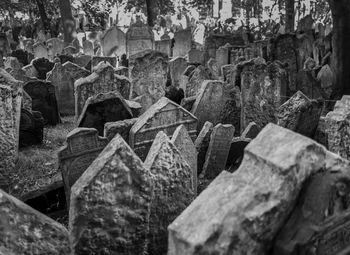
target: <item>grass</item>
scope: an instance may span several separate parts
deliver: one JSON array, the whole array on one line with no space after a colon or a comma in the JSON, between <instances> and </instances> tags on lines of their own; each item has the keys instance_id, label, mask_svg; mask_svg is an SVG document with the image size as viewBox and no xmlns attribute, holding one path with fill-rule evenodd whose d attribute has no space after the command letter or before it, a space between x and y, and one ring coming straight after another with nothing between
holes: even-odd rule
<instances>
[{"instance_id":1,"label":"grass","mask_svg":"<svg viewBox=\"0 0 350 255\"><path fill-rule=\"evenodd\" d=\"M9 193L23 200L26 200L42 194L62 186L62 179L58 167L58 162L57 153L60 148L65 145L66 136L70 131L74 129L74 117L62 117L62 123L53 127L45 127L44 132L44 139L42 145L29 147L19 151L19 158L15 170L12 175L10 192Z\"/></svg>"}]
</instances>

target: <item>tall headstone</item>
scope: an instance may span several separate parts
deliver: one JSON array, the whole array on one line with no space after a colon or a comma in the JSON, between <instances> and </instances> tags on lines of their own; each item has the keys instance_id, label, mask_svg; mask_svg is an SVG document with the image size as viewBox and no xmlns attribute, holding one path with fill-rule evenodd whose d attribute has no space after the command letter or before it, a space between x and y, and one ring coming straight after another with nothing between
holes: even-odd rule
<instances>
[{"instance_id":1,"label":"tall headstone","mask_svg":"<svg viewBox=\"0 0 350 255\"><path fill-rule=\"evenodd\" d=\"M172 87L173 86L177 88L181 85L180 84L182 75L186 69L187 67L187 63L186 59L179 57L178 57L169 61L169 68L171 80Z\"/></svg>"},{"instance_id":2,"label":"tall headstone","mask_svg":"<svg viewBox=\"0 0 350 255\"><path fill-rule=\"evenodd\" d=\"M140 52L147 50L152 50L155 48L154 43L154 35L152 29L145 24L143 24L141 20L137 20L137 22L131 25L131 26L127 32L126 37L126 45L127 57L129 60L131 56Z\"/></svg>"},{"instance_id":3,"label":"tall headstone","mask_svg":"<svg viewBox=\"0 0 350 255\"><path fill-rule=\"evenodd\" d=\"M184 30L183 30L176 32L175 32L174 36L175 44L174 42L173 55L175 57L182 57L186 56L191 49L192 43L192 36L191 29L189 28Z\"/></svg>"},{"instance_id":4,"label":"tall headstone","mask_svg":"<svg viewBox=\"0 0 350 255\"><path fill-rule=\"evenodd\" d=\"M58 153L59 166L62 176L68 206L69 204L71 187L79 178L96 158L105 147L109 143L107 139L103 137L99 137L96 129L90 128L76 128L67 135L66 141L66 145L60 149Z\"/></svg>"},{"instance_id":5,"label":"tall headstone","mask_svg":"<svg viewBox=\"0 0 350 255\"><path fill-rule=\"evenodd\" d=\"M118 134L100 154L97 158L83 174L72 187L69 220L71 235L71 246L75 254L143 254L147 250L149 226L150 208L153 181L149 170L146 170L141 160L137 157L133 151Z\"/></svg>"},{"instance_id":6,"label":"tall headstone","mask_svg":"<svg viewBox=\"0 0 350 255\"><path fill-rule=\"evenodd\" d=\"M160 131L164 131L170 138L177 127L183 124L187 129L192 140L195 140L196 136L197 122L197 118L180 106L168 99L163 97L148 109L145 113L140 116L138 120L131 129L130 132L129 144L134 150L137 155L143 160L146 158L147 154L156 135Z\"/></svg>"},{"instance_id":7,"label":"tall headstone","mask_svg":"<svg viewBox=\"0 0 350 255\"><path fill-rule=\"evenodd\" d=\"M105 56L119 56L119 57L126 53L126 37L125 33L118 28L113 26L113 27L109 28L103 35L101 39L101 44L104 57Z\"/></svg>"},{"instance_id":8,"label":"tall headstone","mask_svg":"<svg viewBox=\"0 0 350 255\"><path fill-rule=\"evenodd\" d=\"M59 112L63 115L74 115L75 113L74 85L75 81L81 78L86 77L91 73L83 68L79 67L79 66L68 61L62 65L60 63L56 63L53 69L47 76L47 80L50 81L55 88L56 93Z\"/></svg>"}]
</instances>

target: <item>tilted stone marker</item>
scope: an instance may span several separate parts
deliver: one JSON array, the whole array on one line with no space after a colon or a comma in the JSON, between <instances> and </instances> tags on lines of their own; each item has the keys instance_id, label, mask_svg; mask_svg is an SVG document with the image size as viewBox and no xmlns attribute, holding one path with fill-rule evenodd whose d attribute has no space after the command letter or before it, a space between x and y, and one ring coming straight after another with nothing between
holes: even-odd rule
<instances>
[{"instance_id":1,"label":"tilted stone marker","mask_svg":"<svg viewBox=\"0 0 350 255\"><path fill-rule=\"evenodd\" d=\"M63 255L67 255L71 254L68 231L60 224L43 214L37 211L10 195L1 190L0 191L0 217L1 221L0 236L0 250L2 254L42 254Z\"/></svg>"},{"instance_id":2,"label":"tilted stone marker","mask_svg":"<svg viewBox=\"0 0 350 255\"><path fill-rule=\"evenodd\" d=\"M107 146L73 186L71 192L71 198L69 218L69 223L71 234L71 246L75 254L143 254L147 249L147 241L149 229L150 205L152 198L152 188L153 182L150 171L146 170L141 160L137 157L133 151L118 134Z\"/></svg>"},{"instance_id":3,"label":"tilted stone marker","mask_svg":"<svg viewBox=\"0 0 350 255\"><path fill-rule=\"evenodd\" d=\"M87 100L80 116L77 122L78 127L94 128L98 130L99 135L103 136L104 125L108 122L118 121L133 118L133 114L125 101L121 95L116 91L113 92L101 93L95 96L91 97Z\"/></svg>"},{"instance_id":4,"label":"tilted stone marker","mask_svg":"<svg viewBox=\"0 0 350 255\"><path fill-rule=\"evenodd\" d=\"M154 196L151 203L150 220L149 247L148 254L165 254L167 250L167 227L192 201L195 195L193 188L193 173L190 167L181 153L177 148L170 140L165 133L161 131L157 135L151 147L148 155L145 161L145 168L149 170L154 176Z\"/></svg>"},{"instance_id":5,"label":"tilted stone marker","mask_svg":"<svg viewBox=\"0 0 350 255\"><path fill-rule=\"evenodd\" d=\"M198 174L200 174L203 168L204 163L206 158L206 154L209 146L211 134L213 130L213 124L207 121L203 126L203 127L199 134L194 143L197 151L198 152L197 161L197 170Z\"/></svg>"},{"instance_id":6,"label":"tilted stone marker","mask_svg":"<svg viewBox=\"0 0 350 255\"><path fill-rule=\"evenodd\" d=\"M231 141L234 136L235 128L231 125L225 125L219 124L214 127L212 132L208 149L206 155L206 159L200 177L207 179L214 179L218 175L219 175L221 171L225 169L226 163L229 153Z\"/></svg>"},{"instance_id":7,"label":"tilted stone marker","mask_svg":"<svg viewBox=\"0 0 350 255\"><path fill-rule=\"evenodd\" d=\"M333 169L341 168L343 164L339 163L335 155L328 153L325 148L312 140L273 124L268 124L250 144L246 147L243 161L239 169L235 173L222 172L169 227L169 255L178 254L247 254L254 255L269 254L272 243L276 235L287 219L295 206L301 189L307 178L323 169L331 164Z\"/></svg>"},{"instance_id":8,"label":"tilted stone marker","mask_svg":"<svg viewBox=\"0 0 350 255\"><path fill-rule=\"evenodd\" d=\"M321 101L311 100L300 91L296 92L289 100L279 107L277 115L278 119L278 125L284 127L301 134L311 138L314 136L318 125L322 110L323 106L323 102Z\"/></svg>"},{"instance_id":9,"label":"tilted stone marker","mask_svg":"<svg viewBox=\"0 0 350 255\"><path fill-rule=\"evenodd\" d=\"M97 130L92 128L76 128L67 135L66 144L58 153L59 166L61 171L66 195L67 203L69 206L70 191L71 187L79 178L90 165L97 157L102 150L104 149L108 142L106 138L98 136Z\"/></svg>"},{"instance_id":10,"label":"tilted stone marker","mask_svg":"<svg viewBox=\"0 0 350 255\"><path fill-rule=\"evenodd\" d=\"M134 118L132 119L127 119L119 121L113 122L107 122L104 127L104 137L105 137L110 141L117 135L115 134L120 134L122 138L126 141L130 140L129 139L129 134L130 130L135 123L137 122L138 118Z\"/></svg>"},{"instance_id":11,"label":"tilted stone marker","mask_svg":"<svg viewBox=\"0 0 350 255\"><path fill-rule=\"evenodd\" d=\"M191 138L188 133L187 129L184 125L180 125L175 131L173 135L171 140L172 142L178 149L181 153L183 157L186 161L190 167L192 171L193 185L193 189L196 195L197 191L197 151L195 146Z\"/></svg>"},{"instance_id":12,"label":"tilted stone marker","mask_svg":"<svg viewBox=\"0 0 350 255\"><path fill-rule=\"evenodd\" d=\"M138 120L130 131L129 143L139 157L143 160L145 159L153 141L153 140L159 131L164 131L169 137L172 136L177 127L183 124L187 129L192 140L196 139L197 118L180 106L168 99L164 97L149 108L144 114L140 116Z\"/></svg>"},{"instance_id":13,"label":"tilted stone marker","mask_svg":"<svg viewBox=\"0 0 350 255\"><path fill-rule=\"evenodd\" d=\"M259 134L260 130L256 123L255 122L251 122L243 132L241 136L243 138L253 139Z\"/></svg>"}]
</instances>

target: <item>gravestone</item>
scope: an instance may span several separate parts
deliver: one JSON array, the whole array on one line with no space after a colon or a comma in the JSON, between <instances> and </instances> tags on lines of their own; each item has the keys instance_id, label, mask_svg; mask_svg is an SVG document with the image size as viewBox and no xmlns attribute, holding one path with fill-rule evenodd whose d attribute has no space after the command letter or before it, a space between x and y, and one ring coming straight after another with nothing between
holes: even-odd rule
<instances>
[{"instance_id":1,"label":"gravestone","mask_svg":"<svg viewBox=\"0 0 350 255\"><path fill-rule=\"evenodd\" d=\"M169 62L169 68L171 80L172 87L173 86L177 88L180 86L181 77L187 67L187 62L184 58L176 57L178 58L171 59Z\"/></svg>"},{"instance_id":2,"label":"gravestone","mask_svg":"<svg viewBox=\"0 0 350 255\"><path fill-rule=\"evenodd\" d=\"M136 23L132 24L127 32L126 37L126 45L127 57L129 60L131 56L143 51L148 50L152 50L155 48L154 45L154 35L152 29L145 24L143 24L141 20L137 20Z\"/></svg>"},{"instance_id":3,"label":"gravestone","mask_svg":"<svg viewBox=\"0 0 350 255\"><path fill-rule=\"evenodd\" d=\"M341 169L344 165L338 157L328 152L321 146L312 140L288 130L269 123L250 144L246 147L243 161L239 169L232 174L224 171L216 178L168 228L169 232L169 245L168 254L243 254L258 255L270 253L271 245L275 237L290 215L297 202L302 186L309 177L318 172L323 171L325 166L331 166L329 170Z\"/></svg>"},{"instance_id":4,"label":"gravestone","mask_svg":"<svg viewBox=\"0 0 350 255\"><path fill-rule=\"evenodd\" d=\"M20 121L19 140L19 148L22 148L34 145L39 145L43 143L44 120L41 113L36 111L33 111L22 108L21 111Z\"/></svg>"},{"instance_id":5,"label":"gravestone","mask_svg":"<svg viewBox=\"0 0 350 255\"><path fill-rule=\"evenodd\" d=\"M206 158L206 154L209 146L211 136L213 129L213 124L208 121L203 125L203 126L194 143L197 151L198 152L197 157L197 175L199 175L202 171L204 163Z\"/></svg>"},{"instance_id":6,"label":"gravestone","mask_svg":"<svg viewBox=\"0 0 350 255\"><path fill-rule=\"evenodd\" d=\"M32 63L22 68L22 70L23 70L26 77L31 78L37 78L38 76L38 72L35 68Z\"/></svg>"},{"instance_id":7,"label":"gravestone","mask_svg":"<svg viewBox=\"0 0 350 255\"><path fill-rule=\"evenodd\" d=\"M171 141L177 148L180 152L187 163L190 167L192 171L193 187L194 193L197 194L197 151L195 146L194 143L189 135L187 130L185 126L181 124L174 132Z\"/></svg>"},{"instance_id":8,"label":"gravestone","mask_svg":"<svg viewBox=\"0 0 350 255\"><path fill-rule=\"evenodd\" d=\"M263 59L257 58L242 64L241 83L241 96L242 100L241 117L241 129L242 131L247 127L250 122L255 122L260 129L270 122L275 123L277 122L277 117L276 115L278 107L284 103L286 98L287 84L287 78L285 70L281 68L278 62L273 62L268 65L264 63Z\"/></svg>"},{"instance_id":9,"label":"gravestone","mask_svg":"<svg viewBox=\"0 0 350 255\"><path fill-rule=\"evenodd\" d=\"M97 158L83 174L72 187L69 218L72 248L75 254L142 254L147 248L147 242L149 226L150 206L153 194L152 190L153 182L150 172L144 166L141 160L137 157L133 151L118 134L100 154Z\"/></svg>"},{"instance_id":10,"label":"gravestone","mask_svg":"<svg viewBox=\"0 0 350 255\"><path fill-rule=\"evenodd\" d=\"M93 56L92 59L91 66L91 70L94 71L98 68L98 66L101 62L108 63L114 68L116 67L117 61L116 57L107 57Z\"/></svg>"},{"instance_id":11,"label":"gravestone","mask_svg":"<svg viewBox=\"0 0 350 255\"><path fill-rule=\"evenodd\" d=\"M52 62L57 55L61 55L63 51L64 47L64 42L61 40L57 38L52 38L48 40L47 40L46 44L47 44L48 57Z\"/></svg>"},{"instance_id":12,"label":"gravestone","mask_svg":"<svg viewBox=\"0 0 350 255\"><path fill-rule=\"evenodd\" d=\"M67 201L67 205L69 205L70 195L70 191L72 186L80 177L105 147L108 143L107 139L103 137L99 137L96 129L92 128L76 128L67 135L66 142L65 146L61 148L58 152L58 156L59 166L61 172Z\"/></svg>"},{"instance_id":13,"label":"gravestone","mask_svg":"<svg viewBox=\"0 0 350 255\"><path fill-rule=\"evenodd\" d=\"M114 27L111 27L102 35L101 40L101 44L104 57L105 56L119 56L119 57L126 53L126 36L124 32L118 28L113 26Z\"/></svg>"},{"instance_id":14,"label":"gravestone","mask_svg":"<svg viewBox=\"0 0 350 255\"><path fill-rule=\"evenodd\" d=\"M113 122L109 122L105 123L104 130L104 134L103 136L107 138L110 141L118 134L126 141L130 140L129 139L129 134L131 129L133 125L137 122L138 118L135 118L131 119L127 119L119 121Z\"/></svg>"},{"instance_id":15,"label":"gravestone","mask_svg":"<svg viewBox=\"0 0 350 255\"><path fill-rule=\"evenodd\" d=\"M328 64L323 66L317 75L317 81L320 83L321 87L328 97L330 97L333 90L334 74L329 65Z\"/></svg>"},{"instance_id":16,"label":"gravestone","mask_svg":"<svg viewBox=\"0 0 350 255\"><path fill-rule=\"evenodd\" d=\"M29 111L33 110L32 109L32 100L30 96L23 90L22 93L22 103L21 108L27 109Z\"/></svg>"},{"instance_id":17,"label":"gravestone","mask_svg":"<svg viewBox=\"0 0 350 255\"><path fill-rule=\"evenodd\" d=\"M155 41L155 50L159 52L161 52L169 56L170 58L172 55L172 41L171 39L167 39L165 40Z\"/></svg>"},{"instance_id":18,"label":"gravestone","mask_svg":"<svg viewBox=\"0 0 350 255\"><path fill-rule=\"evenodd\" d=\"M216 52L216 59L217 64L221 71L222 66L230 64L229 63L229 49L226 47L220 47Z\"/></svg>"},{"instance_id":19,"label":"gravestone","mask_svg":"<svg viewBox=\"0 0 350 255\"><path fill-rule=\"evenodd\" d=\"M176 146L172 143L164 132L160 131L155 138L144 164L146 168L154 175L154 196L151 203L150 218L150 228L148 254L165 254L167 250L167 226L191 203L195 196L193 189L193 172L183 156Z\"/></svg>"},{"instance_id":20,"label":"gravestone","mask_svg":"<svg viewBox=\"0 0 350 255\"><path fill-rule=\"evenodd\" d=\"M220 76L221 68L216 61L216 60L211 58L207 63L207 66L213 77L213 79L214 79L218 80Z\"/></svg>"},{"instance_id":21,"label":"gravestone","mask_svg":"<svg viewBox=\"0 0 350 255\"><path fill-rule=\"evenodd\" d=\"M16 198L0 190L0 212L1 224L2 226L0 230L0 250L2 254L57 254L68 255L72 253L69 245L69 234L65 227L45 215L40 213Z\"/></svg>"},{"instance_id":22,"label":"gravestone","mask_svg":"<svg viewBox=\"0 0 350 255\"><path fill-rule=\"evenodd\" d=\"M197 96L201 89L203 82L207 80L211 80L214 79L213 75L209 69L203 66L199 66L190 74L189 79L189 81L186 85L185 93L185 97Z\"/></svg>"},{"instance_id":23,"label":"gravestone","mask_svg":"<svg viewBox=\"0 0 350 255\"><path fill-rule=\"evenodd\" d=\"M33 45L33 48L34 58L48 58L48 54L46 46L42 43L38 42Z\"/></svg>"},{"instance_id":24,"label":"gravestone","mask_svg":"<svg viewBox=\"0 0 350 255\"><path fill-rule=\"evenodd\" d=\"M175 32L174 36L175 44L174 42L173 53L173 57L182 57L186 56L191 49L192 43L192 35L191 30L189 27L188 29L177 31L179 32Z\"/></svg>"},{"instance_id":25,"label":"gravestone","mask_svg":"<svg viewBox=\"0 0 350 255\"><path fill-rule=\"evenodd\" d=\"M145 94L149 94L152 99L152 103L156 102L165 95L165 87L167 79L168 65L168 57L164 54L159 52L153 51L145 51L138 54L135 58L129 70L130 70L131 90L130 94L132 99Z\"/></svg>"},{"instance_id":26,"label":"gravestone","mask_svg":"<svg viewBox=\"0 0 350 255\"><path fill-rule=\"evenodd\" d=\"M54 67L55 64L54 63L49 61L48 59L44 58L37 58L32 61L32 65L34 66L38 73L37 78L42 80L46 80L47 76L47 73L51 71Z\"/></svg>"},{"instance_id":27,"label":"gravestone","mask_svg":"<svg viewBox=\"0 0 350 255\"><path fill-rule=\"evenodd\" d=\"M61 63L56 63L53 69L47 76L47 81L51 82L55 89L59 111L63 115L74 115L75 111L74 85L74 82L79 79L90 75L90 72L85 69L80 67L77 65L70 62L66 62L62 66Z\"/></svg>"},{"instance_id":28,"label":"gravestone","mask_svg":"<svg viewBox=\"0 0 350 255\"><path fill-rule=\"evenodd\" d=\"M213 129L211 136L210 141L206 155L206 159L204 163L202 171L201 170L200 178L203 178L211 180L213 179L221 173L221 171L225 169L226 163L229 153L231 142L234 136L235 128L231 125L227 125L217 124Z\"/></svg>"},{"instance_id":29,"label":"gravestone","mask_svg":"<svg viewBox=\"0 0 350 255\"><path fill-rule=\"evenodd\" d=\"M188 53L188 63L191 64L199 64L204 65L205 61L204 52L198 49L191 49Z\"/></svg>"},{"instance_id":30,"label":"gravestone","mask_svg":"<svg viewBox=\"0 0 350 255\"><path fill-rule=\"evenodd\" d=\"M28 82L24 85L24 89L28 95L32 98L32 110L41 112L45 120L45 124L50 125L55 125L61 122L60 117L58 110L57 102L55 92L55 87L51 83L38 80L35 80Z\"/></svg>"},{"instance_id":31,"label":"gravestone","mask_svg":"<svg viewBox=\"0 0 350 255\"><path fill-rule=\"evenodd\" d=\"M25 72L26 71L22 70L22 65L18 60L16 57L7 57L4 63L4 67L6 71L10 74L17 80L24 81L25 79Z\"/></svg>"},{"instance_id":32,"label":"gravestone","mask_svg":"<svg viewBox=\"0 0 350 255\"><path fill-rule=\"evenodd\" d=\"M87 99L87 100L80 116L77 122L78 127L94 128L98 130L99 135L102 137L105 123L119 121L133 118L133 114L125 101L122 96L118 92L114 91L114 92L101 93L91 97Z\"/></svg>"},{"instance_id":33,"label":"gravestone","mask_svg":"<svg viewBox=\"0 0 350 255\"><path fill-rule=\"evenodd\" d=\"M92 55L78 55L80 56L76 56L73 60L73 63L81 67L82 68L84 68L88 70L91 70L91 67L90 68L89 64L91 65Z\"/></svg>"},{"instance_id":34,"label":"gravestone","mask_svg":"<svg viewBox=\"0 0 350 255\"><path fill-rule=\"evenodd\" d=\"M243 132L241 136L243 138L254 139L259 134L260 130L256 123L254 122L250 122L246 129Z\"/></svg>"},{"instance_id":35,"label":"gravestone","mask_svg":"<svg viewBox=\"0 0 350 255\"><path fill-rule=\"evenodd\" d=\"M277 119L278 117L278 125L284 127L308 137L313 138L315 134L323 108L323 102L321 101L311 100L301 92L299 91L290 98L290 99L278 108Z\"/></svg>"},{"instance_id":36,"label":"gravestone","mask_svg":"<svg viewBox=\"0 0 350 255\"><path fill-rule=\"evenodd\" d=\"M326 133L328 141L328 147L330 151L337 154L346 159L350 160L350 139L348 129L349 131L350 101L350 96L344 95L342 99L336 102L335 106L333 111L329 112L326 116Z\"/></svg>"},{"instance_id":37,"label":"gravestone","mask_svg":"<svg viewBox=\"0 0 350 255\"><path fill-rule=\"evenodd\" d=\"M153 141L153 140L159 131L164 131L170 138L177 127L183 124L187 129L192 140L196 139L197 118L180 106L168 99L164 97L149 108L146 112L141 115L130 131L129 143L139 157L143 160L145 159Z\"/></svg>"},{"instance_id":38,"label":"gravestone","mask_svg":"<svg viewBox=\"0 0 350 255\"><path fill-rule=\"evenodd\" d=\"M228 156L226 163L226 169L232 170L230 169L235 168L237 169L237 166L239 166L244 155L244 150L247 146L252 140L251 138L246 138L242 136L243 137L236 137L232 139Z\"/></svg>"},{"instance_id":39,"label":"gravestone","mask_svg":"<svg viewBox=\"0 0 350 255\"><path fill-rule=\"evenodd\" d=\"M94 48L93 43L89 40L86 39L85 41L83 38L83 53L86 55L92 55L90 56L94 55Z\"/></svg>"},{"instance_id":40,"label":"gravestone","mask_svg":"<svg viewBox=\"0 0 350 255\"><path fill-rule=\"evenodd\" d=\"M63 49L63 54L66 55L73 55L77 53L77 49L73 46L71 45L69 45Z\"/></svg>"}]
</instances>

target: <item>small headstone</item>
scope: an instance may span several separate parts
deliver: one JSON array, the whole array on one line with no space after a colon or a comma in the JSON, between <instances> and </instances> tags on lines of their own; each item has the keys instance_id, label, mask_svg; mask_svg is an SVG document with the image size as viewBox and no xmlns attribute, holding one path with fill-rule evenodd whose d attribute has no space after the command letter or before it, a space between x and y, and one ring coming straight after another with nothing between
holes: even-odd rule
<instances>
[{"instance_id":1,"label":"small headstone","mask_svg":"<svg viewBox=\"0 0 350 255\"><path fill-rule=\"evenodd\" d=\"M142 254L147 250L150 210L150 205L153 194L152 189L153 182L150 171L146 170L141 160L137 157L133 151L118 134L107 146L73 186L71 190L71 198L69 218L70 225L72 249L75 254Z\"/></svg>"},{"instance_id":2,"label":"small headstone","mask_svg":"<svg viewBox=\"0 0 350 255\"><path fill-rule=\"evenodd\" d=\"M210 71L212 74L214 78L214 79L218 79L220 76L221 68L216 61L217 60L211 59L207 62L207 66Z\"/></svg>"},{"instance_id":3,"label":"small headstone","mask_svg":"<svg viewBox=\"0 0 350 255\"><path fill-rule=\"evenodd\" d=\"M58 153L59 167L62 174L67 203L69 206L70 193L71 187L79 178L96 158L99 154L105 147L108 143L107 139L103 137L99 137L96 129L90 128L76 128L67 135L66 144L63 148L60 149Z\"/></svg>"},{"instance_id":4,"label":"small headstone","mask_svg":"<svg viewBox=\"0 0 350 255\"><path fill-rule=\"evenodd\" d=\"M46 45L47 43L48 57L52 62L54 59L57 55L61 55L63 51L64 47L64 42L61 40L57 38L52 38L48 40L47 39Z\"/></svg>"},{"instance_id":5,"label":"small headstone","mask_svg":"<svg viewBox=\"0 0 350 255\"><path fill-rule=\"evenodd\" d=\"M197 98L196 96L191 96L193 97L188 97L183 99L181 102L181 106L188 111L191 112L194 104Z\"/></svg>"},{"instance_id":6,"label":"small headstone","mask_svg":"<svg viewBox=\"0 0 350 255\"><path fill-rule=\"evenodd\" d=\"M212 180L221 173L221 171L225 169L228 156L232 138L233 140L235 130L232 125L225 125L219 124L214 127L212 132L208 149L206 155L206 159L204 164L203 169L200 175L201 178L208 179Z\"/></svg>"},{"instance_id":7,"label":"small headstone","mask_svg":"<svg viewBox=\"0 0 350 255\"><path fill-rule=\"evenodd\" d=\"M193 71L189 77L189 81L187 85L186 84L185 97L197 96L200 90L201 90L202 84L205 80L212 80L213 78L211 71L203 66L199 66Z\"/></svg>"},{"instance_id":8,"label":"small headstone","mask_svg":"<svg viewBox=\"0 0 350 255\"><path fill-rule=\"evenodd\" d=\"M199 64L204 65L205 60L204 56L204 52L200 50L196 49L191 49L188 53L188 63L191 64Z\"/></svg>"},{"instance_id":9,"label":"small headstone","mask_svg":"<svg viewBox=\"0 0 350 255\"><path fill-rule=\"evenodd\" d=\"M73 60L74 64L75 64L81 67L82 68L84 68L88 70L91 70L91 66L90 67L89 64L91 65L92 58L92 55L80 55L75 57L74 58L74 62Z\"/></svg>"},{"instance_id":10,"label":"small headstone","mask_svg":"<svg viewBox=\"0 0 350 255\"><path fill-rule=\"evenodd\" d=\"M165 254L167 250L167 226L191 203L195 196L193 189L193 173L190 167L181 153L173 143L169 139L165 133L161 131L156 136L145 161L145 168L149 170L154 176L154 197L151 203L150 218L150 226L148 254Z\"/></svg>"},{"instance_id":11,"label":"small headstone","mask_svg":"<svg viewBox=\"0 0 350 255\"><path fill-rule=\"evenodd\" d=\"M178 57L169 61L169 66L171 81L172 86L176 87L177 89L180 85L180 80L182 75L186 69L187 67L187 61L183 58Z\"/></svg>"},{"instance_id":12,"label":"small headstone","mask_svg":"<svg viewBox=\"0 0 350 255\"><path fill-rule=\"evenodd\" d=\"M69 234L66 228L45 215L35 210L29 206L1 190L0 191L0 215L2 227L0 229L0 251L4 254L56 254L69 255L71 252L69 241Z\"/></svg>"},{"instance_id":13,"label":"small headstone","mask_svg":"<svg viewBox=\"0 0 350 255\"><path fill-rule=\"evenodd\" d=\"M225 47L220 47L216 52L216 61L219 68L221 69L222 66L230 64L229 63L229 49Z\"/></svg>"},{"instance_id":14,"label":"small headstone","mask_svg":"<svg viewBox=\"0 0 350 255\"><path fill-rule=\"evenodd\" d=\"M94 55L94 50L93 43L89 40L85 39L87 40L83 40L83 51L85 55L92 55L90 56Z\"/></svg>"},{"instance_id":15,"label":"small headstone","mask_svg":"<svg viewBox=\"0 0 350 255\"><path fill-rule=\"evenodd\" d=\"M108 63L114 68L116 67L117 61L116 57L105 57L93 56L92 59L91 65L92 71L96 71L96 69L101 62Z\"/></svg>"},{"instance_id":16,"label":"small headstone","mask_svg":"<svg viewBox=\"0 0 350 255\"><path fill-rule=\"evenodd\" d=\"M160 52L164 53L170 57L171 57L172 49L172 41L171 39L167 39L165 40L155 41L155 50Z\"/></svg>"},{"instance_id":17,"label":"small headstone","mask_svg":"<svg viewBox=\"0 0 350 255\"><path fill-rule=\"evenodd\" d=\"M334 75L333 72L328 64L322 67L317 76L317 79L320 83L321 87L326 93L329 98L331 96L334 79Z\"/></svg>"},{"instance_id":18,"label":"small headstone","mask_svg":"<svg viewBox=\"0 0 350 255\"><path fill-rule=\"evenodd\" d=\"M236 137L232 139L226 165L227 170L228 168L237 167L238 164L240 164L244 154L244 150L249 143L250 143L252 139L248 138L240 137Z\"/></svg>"},{"instance_id":19,"label":"small headstone","mask_svg":"<svg viewBox=\"0 0 350 255\"><path fill-rule=\"evenodd\" d=\"M33 45L34 58L48 58L48 54L46 46L42 43L38 42Z\"/></svg>"},{"instance_id":20,"label":"small headstone","mask_svg":"<svg viewBox=\"0 0 350 255\"><path fill-rule=\"evenodd\" d=\"M207 151L209 146L211 136L213 129L213 124L207 121L204 125L194 143L197 151L198 152L197 157L197 169L198 175L202 172L203 166L205 162L206 156Z\"/></svg>"},{"instance_id":21,"label":"small headstone","mask_svg":"<svg viewBox=\"0 0 350 255\"><path fill-rule=\"evenodd\" d=\"M140 19L136 23L132 24L127 32L126 37L127 49L127 57L128 59L132 56L140 52L147 50L152 50L155 48L154 45L154 35L152 29L145 24L144 25Z\"/></svg>"},{"instance_id":22,"label":"small headstone","mask_svg":"<svg viewBox=\"0 0 350 255\"><path fill-rule=\"evenodd\" d=\"M138 119L136 118L132 118L134 119L127 119L119 121L113 122L109 122L105 123L104 130L104 135L102 136L106 137L110 142L118 133L125 141L127 141L129 140L129 136L130 130L134 124L135 124Z\"/></svg>"},{"instance_id":23,"label":"small headstone","mask_svg":"<svg viewBox=\"0 0 350 255\"><path fill-rule=\"evenodd\" d=\"M197 191L197 151L195 146L194 143L189 135L187 130L185 126L181 124L175 131L173 135L171 140L172 142L178 149L181 153L183 157L192 170L193 188L193 189L196 195Z\"/></svg>"},{"instance_id":24,"label":"small headstone","mask_svg":"<svg viewBox=\"0 0 350 255\"><path fill-rule=\"evenodd\" d=\"M113 26L107 30L106 31L102 36L101 39L101 44L104 57L105 56L119 56L119 57L126 53L126 35L123 31L118 28Z\"/></svg>"},{"instance_id":25,"label":"small headstone","mask_svg":"<svg viewBox=\"0 0 350 255\"><path fill-rule=\"evenodd\" d=\"M66 55L73 55L77 53L77 51L75 47L71 45L68 46L63 49L63 54Z\"/></svg>"},{"instance_id":26,"label":"small headstone","mask_svg":"<svg viewBox=\"0 0 350 255\"><path fill-rule=\"evenodd\" d=\"M173 53L173 57L182 57L188 54L188 50L189 52L191 50L192 42L192 36L191 29L189 28L184 30L183 30L176 32L175 32L174 36L175 44L174 42Z\"/></svg>"},{"instance_id":27,"label":"small headstone","mask_svg":"<svg viewBox=\"0 0 350 255\"><path fill-rule=\"evenodd\" d=\"M123 98L118 92L114 91L115 92L101 93L95 96L90 97L86 102L81 114L77 122L78 127L94 128L98 130L99 135L102 137L105 123L119 121L133 118L133 114Z\"/></svg>"},{"instance_id":28,"label":"small headstone","mask_svg":"<svg viewBox=\"0 0 350 255\"><path fill-rule=\"evenodd\" d=\"M180 106L163 96L158 102L153 105L143 114L139 118L135 125L131 128L130 133L129 143L139 157L143 160L145 159L154 138L159 131L164 131L168 136L172 136L176 128L184 123L193 141L196 137L197 118Z\"/></svg>"},{"instance_id":29,"label":"small headstone","mask_svg":"<svg viewBox=\"0 0 350 255\"><path fill-rule=\"evenodd\" d=\"M246 129L243 132L241 136L243 138L253 139L259 134L260 130L256 123L254 122L250 122Z\"/></svg>"}]
</instances>

